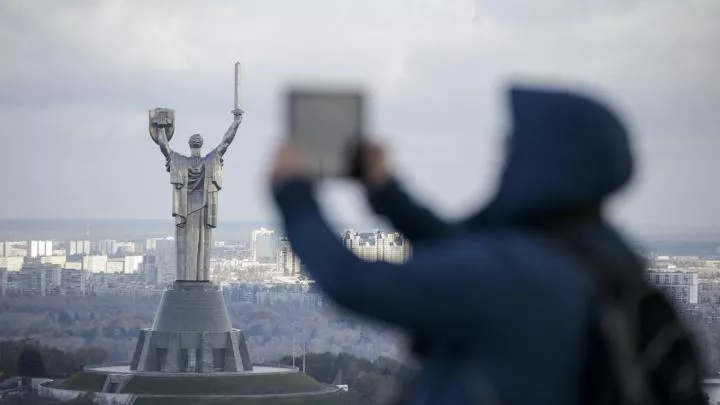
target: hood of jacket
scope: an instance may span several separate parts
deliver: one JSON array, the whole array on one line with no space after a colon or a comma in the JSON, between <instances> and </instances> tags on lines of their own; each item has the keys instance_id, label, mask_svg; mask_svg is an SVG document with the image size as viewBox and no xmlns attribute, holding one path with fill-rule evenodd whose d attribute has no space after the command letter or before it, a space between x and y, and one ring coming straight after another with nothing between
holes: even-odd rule
<instances>
[{"instance_id":1,"label":"hood of jacket","mask_svg":"<svg viewBox=\"0 0 720 405\"><path fill-rule=\"evenodd\" d=\"M506 160L495 196L487 206L468 221L470 226L521 223L549 217L554 218L598 210L603 202L629 182L633 172L633 160L627 132L617 115L607 107L588 96L562 91L533 88L513 87L509 94L512 122L512 127L507 143Z\"/></svg>"}]
</instances>

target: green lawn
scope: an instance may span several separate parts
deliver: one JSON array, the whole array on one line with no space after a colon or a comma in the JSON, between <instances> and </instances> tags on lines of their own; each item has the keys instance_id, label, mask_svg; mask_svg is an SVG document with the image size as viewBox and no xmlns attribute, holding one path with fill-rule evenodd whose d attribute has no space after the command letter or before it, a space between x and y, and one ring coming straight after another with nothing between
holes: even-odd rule
<instances>
[{"instance_id":1,"label":"green lawn","mask_svg":"<svg viewBox=\"0 0 720 405\"><path fill-rule=\"evenodd\" d=\"M158 377L136 376L123 388L122 393L147 394L194 395L252 395L298 393L312 392L323 389L323 385L319 383L304 373L290 373L292 374L262 375L222 376L212 377Z\"/></svg>"},{"instance_id":2,"label":"green lawn","mask_svg":"<svg viewBox=\"0 0 720 405\"><path fill-rule=\"evenodd\" d=\"M57 388L72 390L97 392L101 391L105 382L107 376L104 374L81 372L73 375L58 384Z\"/></svg>"}]
</instances>

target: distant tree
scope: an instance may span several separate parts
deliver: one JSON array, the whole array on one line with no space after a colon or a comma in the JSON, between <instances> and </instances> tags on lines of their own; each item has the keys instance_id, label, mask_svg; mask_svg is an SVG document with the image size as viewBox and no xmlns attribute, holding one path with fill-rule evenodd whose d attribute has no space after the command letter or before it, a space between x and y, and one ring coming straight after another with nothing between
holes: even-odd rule
<instances>
[{"instance_id":1,"label":"distant tree","mask_svg":"<svg viewBox=\"0 0 720 405\"><path fill-rule=\"evenodd\" d=\"M73 319L71 315L66 311L62 311L58 317L57 321L61 324L64 325L68 325L72 323Z\"/></svg>"},{"instance_id":2,"label":"distant tree","mask_svg":"<svg viewBox=\"0 0 720 405\"><path fill-rule=\"evenodd\" d=\"M41 353L34 345L26 345L23 349L18 359L17 368L18 375L23 377L40 378L45 377L45 367Z\"/></svg>"},{"instance_id":3,"label":"distant tree","mask_svg":"<svg viewBox=\"0 0 720 405\"><path fill-rule=\"evenodd\" d=\"M80 348L75 352L73 360L76 367L80 369L85 366L90 365L96 364L100 364L106 361L108 354L107 350L96 346L89 346Z\"/></svg>"}]
</instances>

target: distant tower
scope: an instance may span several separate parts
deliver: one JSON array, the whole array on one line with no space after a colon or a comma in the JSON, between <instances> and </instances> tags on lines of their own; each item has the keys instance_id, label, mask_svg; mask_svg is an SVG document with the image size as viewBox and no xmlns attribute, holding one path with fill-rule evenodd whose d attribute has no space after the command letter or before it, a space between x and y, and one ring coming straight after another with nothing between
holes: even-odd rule
<instances>
[{"instance_id":1,"label":"distant tower","mask_svg":"<svg viewBox=\"0 0 720 405\"><path fill-rule=\"evenodd\" d=\"M254 261L263 262L273 262L277 260L278 248L278 235L274 230L270 230L263 228L252 231L252 257Z\"/></svg>"}]
</instances>

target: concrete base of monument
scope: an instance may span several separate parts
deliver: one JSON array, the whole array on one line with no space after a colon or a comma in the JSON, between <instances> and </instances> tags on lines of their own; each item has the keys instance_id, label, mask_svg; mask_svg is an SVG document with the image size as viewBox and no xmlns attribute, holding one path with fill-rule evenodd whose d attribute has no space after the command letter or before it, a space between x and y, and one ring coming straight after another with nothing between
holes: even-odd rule
<instances>
[{"instance_id":1,"label":"concrete base of monument","mask_svg":"<svg viewBox=\"0 0 720 405\"><path fill-rule=\"evenodd\" d=\"M132 370L155 372L231 372L252 370L249 354L242 330L233 328L221 290L216 284L205 281L177 281L164 292L156 313L153 326L140 332L130 367Z\"/></svg>"},{"instance_id":2,"label":"concrete base of monument","mask_svg":"<svg viewBox=\"0 0 720 405\"><path fill-rule=\"evenodd\" d=\"M91 366L65 380L46 383L40 390L43 396L64 400L74 399L82 395L91 395L98 403L119 404L156 404L160 403L185 404L266 404L340 404L344 402L344 390L338 387L320 383L294 367L282 366L254 366L250 372L177 373L132 371L128 365Z\"/></svg>"},{"instance_id":3,"label":"concrete base of monument","mask_svg":"<svg viewBox=\"0 0 720 405\"><path fill-rule=\"evenodd\" d=\"M38 389L41 395L66 401L74 399L82 395L91 396L95 404L130 405L155 404L190 405L238 404L309 405L338 405L348 402L344 389L320 383L294 367L252 365L242 331L233 327L220 288L215 284L204 281L177 281L164 292L156 313L153 326L141 332L130 364L93 366L64 380L45 383Z\"/></svg>"}]
</instances>

